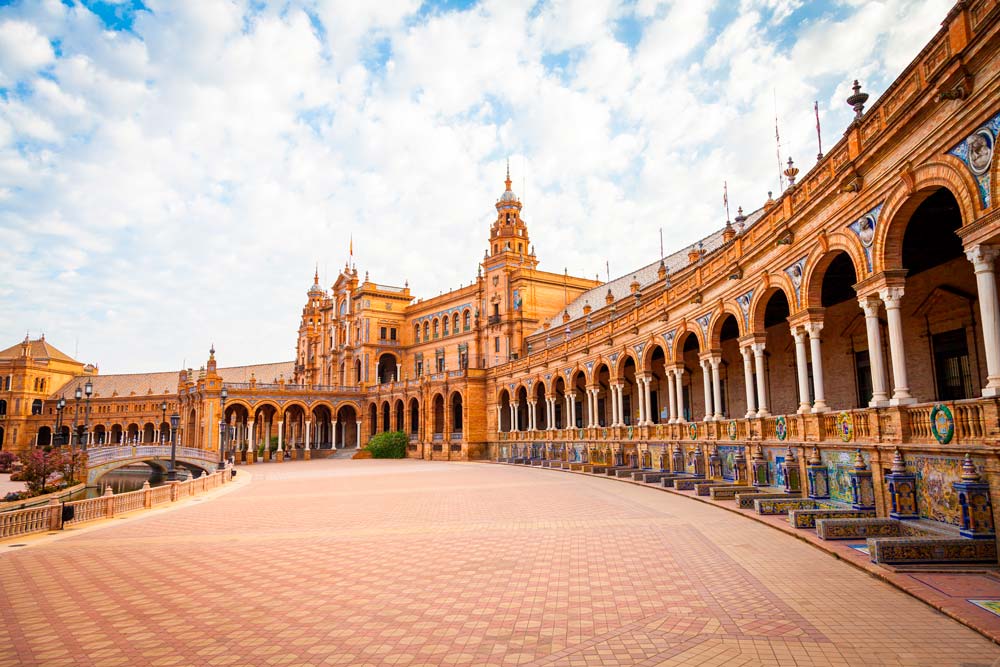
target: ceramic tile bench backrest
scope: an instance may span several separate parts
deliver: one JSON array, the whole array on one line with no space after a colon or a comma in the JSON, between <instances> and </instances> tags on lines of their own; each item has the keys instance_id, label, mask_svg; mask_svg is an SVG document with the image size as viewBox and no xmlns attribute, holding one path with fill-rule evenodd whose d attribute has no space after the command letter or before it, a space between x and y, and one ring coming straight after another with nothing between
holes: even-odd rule
<instances>
[{"instance_id":1,"label":"ceramic tile bench backrest","mask_svg":"<svg viewBox=\"0 0 1000 667\"><path fill-rule=\"evenodd\" d=\"M872 561L881 564L926 564L930 563L963 564L997 564L997 545L995 540L983 540L958 537L951 538L935 536L931 537L907 537L885 537L871 538L867 540Z\"/></svg>"},{"instance_id":2,"label":"ceramic tile bench backrest","mask_svg":"<svg viewBox=\"0 0 1000 667\"><path fill-rule=\"evenodd\" d=\"M709 491L709 496L714 500L733 500L737 493L750 494L760 493L755 487L730 485L726 486L712 487Z\"/></svg>"},{"instance_id":3,"label":"ceramic tile bench backrest","mask_svg":"<svg viewBox=\"0 0 1000 667\"><path fill-rule=\"evenodd\" d=\"M820 507L816 500L796 498L761 499L759 498L754 501L754 509L758 515L782 515L787 513L791 509L819 509Z\"/></svg>"},{"instance_id":4,"label":"ceramic tile bench backrest","mask_svg":"<svg viewBox=\"0 0 1000 667\"><path fill-rule=\"evenodd\" d=\"M816 520L821 519L844 518L846 519L859 518L875 518L875 510L835 509L828 508L806 509L793 509L788 511L789 521L795 528L812 529L816 527Z\"/></svg>"},{"instance_id":5,"label":"ceramic tile bench backrest","mask_svg":"<svg viewBox=\"0 0 1000 667\"><path fill-rule=\"evenodd\" d=\"M737 493L735 497L740 509L754 509L756 499L786 498L801 498L801 493L770 493L758 492L756 493Z\"/></svg>"}]
</instances>

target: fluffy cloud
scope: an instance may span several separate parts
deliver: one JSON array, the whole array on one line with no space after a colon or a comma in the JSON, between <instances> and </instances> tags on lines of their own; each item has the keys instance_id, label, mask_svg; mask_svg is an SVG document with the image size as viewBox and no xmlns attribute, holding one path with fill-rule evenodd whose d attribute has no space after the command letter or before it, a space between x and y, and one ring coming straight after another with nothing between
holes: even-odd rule
<instances>
[{"instance_id":1,"label":"fluffy cloud","mask_svg":"<svg viewBox=\"0 0 1000 667\"><path fill-rule=\"evenodd\" d=\"M344 264L351 235L359 269L382 283L409 284L422 297L468 283L475 275L508 156L542 268L584 275L622 274L657 257L660 227L670 250L684 247L722 224L721 188L726 179L733 204L755 209L777 185L773 117L781 119L783 151L805 169L816 152L811 103L818 99L829 144L850 119L844 91L856 76L877 96L936 30L952 0L743 0L739 3L630 0L591 2L486 0L471 6L427 6L416 0L364 3L306 0L267 4L245 0L132 0L96 13L82 4L40 0L0 7L0 266L0 334L7 342L44 330L54 343L107 370L172 369L201 363L213 341L224 364L292 358L297 318L316 262L327 283Z\"/></svg>"}]
</instances>

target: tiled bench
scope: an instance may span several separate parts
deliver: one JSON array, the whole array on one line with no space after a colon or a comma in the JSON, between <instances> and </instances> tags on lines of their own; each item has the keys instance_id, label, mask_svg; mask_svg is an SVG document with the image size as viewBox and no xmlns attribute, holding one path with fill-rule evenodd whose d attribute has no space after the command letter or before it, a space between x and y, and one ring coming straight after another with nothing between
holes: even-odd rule
<instances>
[{"instance_id":1,"label":"tiled bench","mask_svg":"<svg viewBox=\"0 0 1000 667\"><path fill-rule=\"evenodd\" d=\"M542 459L534 458L536 459L530 459L529 463L530 463L531 466L541 466L546 462Z\"/></svg>"},{"instance_id":2,"label":"tiled bench","mask_svg":"<svg viewBox=\"0 0 1000 667\"><path fill-rule=\"evenodd\" d=\"M631 478L634 473L639 472L643 472L642 469L634 468L619 468L614 470L613 476L619 478Z\"/></svg>"},{"instance_id":3,"label":"tiled bench","mask_svg":"<svg viewBox=\"0 0 1000 667\"><path fill-rule=\"evenodd\" d=\"M710 498L714 500L734 500L737 493L750 494L756 494L760 493L760 489L751 486L741 485L729 485L725 486L720 486L712 487L709 491Z\"/></svg>"},{"instance_id":4,"label":"tiled bench","mask_svg":"<svg viewBox=\"0 0 1000 667\"><path fill-rule=\"evenodd\" d=\"M569 469L573 471L584 471L589 468L589 464L577 463L569 463Z\"/></svg>"},{"instance_id":5,"label":"tiled bench","mask_svg":"<svg viewBox=\"0 0 1000 667\"><path fill-rule=\"evenodd\" d=\"M660 478L660 484L666 488L675 488L675 484L679 481L692 480L696 480L701 478L695 478L691 475L687 473L669 473Z\"/></svg>"},{"instance_id":6,"label":"tiled bench","mask_svg":"<svg viewBox=\"0 0 1000 667\"><path fill-rule=\"evenodd\" d=\"M723 487L730 487L735 486L729 482L723 481L706 481L704 482L696 483L694 487L697 496L710 496L711 489Z\"/></svg>"},{"instance_id":7,"label":"tiled bench","mask_svg":"<svg viewBox=\"0 0 1000 667\"><path fill-rule=\"evenodd\" d=\"M633 479L637 481L648 483L659 483L664 476L672 474L666 471L641 471L633 474Z\"/></svg>"},{"instance_id":8,"label":"tiled bench","mask_svg":"<svg viewBox=\"0 0 1000 667\"><path fill-rule=\"evenodd\" d=\"M800 498L802 493L768 492L760 491L756 493L736 493L735 499L740 509L755 509L755 501L758 499L783 499Z\"/></svg>"},{"instance_id":9,"label":"tiled bench","mask_svg":"<svg viewBox=\"0 0 1000 667\"><path fill-rule=\"evenodd\" d=\"M691 491L695 490L695 485L701 483L705 482L704 477L689 475L685 477L676 479L673 486L676 490L687 491Z\"/></svg>"},{"instance_id":10,"label":"tiled bench","mask_svg":"<svg viewBox=\"0 0 1000 667\"><path fill-rule=\"evenodd\" d=\"M789 522L794 528L815 529L817 519L823 519L844 518L848 519L863 518L875 518L875 510L857 510L849 508L827 507L815 509L792 509L788 511Z\"/></svg>"},{"instance_id":11,"label":"tiled bench","mask_svg":"<svg viewBox=\"0 0 1000 667\"><path fill-rule=\"evenodd\" d=\"M902 537L906 538L925 537L938 537L949 538L953 536L947 529L932 529L924 523L913 521L905 521L888 518L832 518L816 520L817 535L824 540L861 540L872 537Z\"/></svg>"},{"instance_id":12,"label":"tiled bench","mask_svg":"<svg viewBox=\"0 0 1000 667\"><path fill-rule=\"evenodd\" d=\"M879 564L905 565L910 564L985 564L996 565L998 561L996 543L995 539L973 539L958 537L880 537L867 540L872 561Z\"/></svg>"},{"instance_id":13,"label":"tiled bench","mask_svg":"<svg viewBox=\"0 0 1000 667\"><path fill-rule=\"evenodd\" d=\"M584 470L596 475L603 475L607 474L608 466L600 464L590 465L590 470Z\"/></svg>"},{"instance_id":14,"label":"tiled bench","mask_svg":"<svg viewBox=\"0 0 1000 667\"><path fill-rule=\"evenodd\" d=\"M823 509L824 505L815 500L799 498L758 498L754 498L754 509L757 514L762 515L786 515L790 510L801 509Z\"/></svg>"}]
</instances>

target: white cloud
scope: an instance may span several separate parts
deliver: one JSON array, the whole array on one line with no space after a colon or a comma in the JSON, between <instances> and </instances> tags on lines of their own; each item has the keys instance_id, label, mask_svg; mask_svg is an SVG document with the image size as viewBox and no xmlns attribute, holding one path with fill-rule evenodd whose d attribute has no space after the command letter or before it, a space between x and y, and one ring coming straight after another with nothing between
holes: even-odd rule
<instances>
[{"instance_id":1,"label":"white cloud","mask_svg":"<svg viewBox=\"0 0 1000 667\"><path fill-rule=\"evenodd\" d=\"M542 268L588 276L624 273L656 258L660 227L671 250L692 243L722 223L721 188L727 179L732 203L754 210L775 186L774 101L782 123L783 151L807 170L816 151L811 105L818 98L830 144L850 118L844 91L855 76L876 96L936 30L951 0L855 0L832 4L806 22L797 19L808 4L795 0L744 0L740 3L665 1L571 3L489 0L465 10L428 9L418 0L363 3L320 0L292 0L270 7L246 0L156 0L137 13L130 31L109 30L86 6L43 0L0 8L0 219L0 267L0 338L10 341L41 330L69 352L79 337L80 356L110 370L170 369L200 364L211 341L225 364L291 358L299 311L316 261L328 283L344 263L351 234L359 268L381 283L409 283L418 296L433 296L474 278L508 156ZM629 21L641 25L639 42L623 44L619 28Z\"/></svg>"}]
</instances>

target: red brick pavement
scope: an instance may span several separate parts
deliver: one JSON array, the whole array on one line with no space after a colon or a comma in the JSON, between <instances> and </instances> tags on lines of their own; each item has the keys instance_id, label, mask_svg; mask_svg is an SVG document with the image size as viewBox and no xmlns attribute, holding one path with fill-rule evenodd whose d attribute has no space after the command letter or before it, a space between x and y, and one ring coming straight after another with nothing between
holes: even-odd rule
<instances>
[{"instance_id":1,"label":"red brick pavement","mask_svg":"<svg viewBox=\"0 0 1000 667\"><path fill-rule=\"evenodd\" d=\"M728 512L649 489L580 476L503 466L413 461L316 461L253 466L253 482L229 494L15 549L0 544L0 665L731 665L991 665L1000 659L1000 647L899 591L791 537Z\"/></svg>"}]
</instances>

